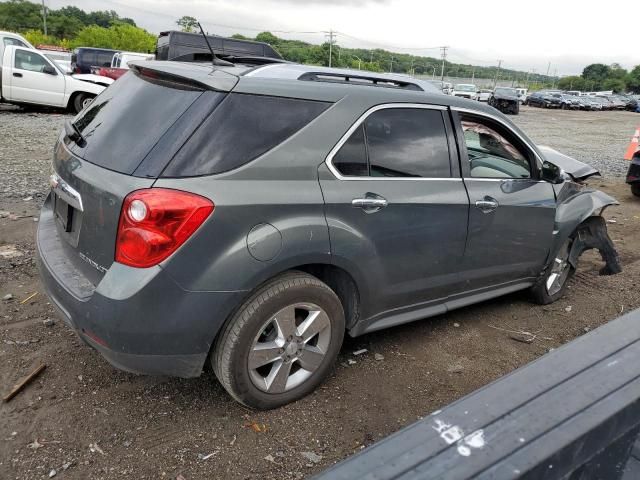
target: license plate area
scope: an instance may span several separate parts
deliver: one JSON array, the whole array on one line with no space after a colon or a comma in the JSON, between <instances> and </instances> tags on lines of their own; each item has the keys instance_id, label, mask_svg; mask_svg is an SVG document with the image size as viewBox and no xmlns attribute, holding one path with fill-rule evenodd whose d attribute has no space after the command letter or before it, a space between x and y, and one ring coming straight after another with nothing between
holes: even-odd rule
<instances>
[{"instance_id":1,"label":"license plate area","mask_svg":"<svg viewBox=\"0 0 640 480\"><path fill-rule=\"evenodd\" d=\"M54 205L54 210L56 221L62 228L64 232L70 232L73 224L73 217L74 209L69 204L54 193L53 195Z\"/></svg>"}]
</instances>

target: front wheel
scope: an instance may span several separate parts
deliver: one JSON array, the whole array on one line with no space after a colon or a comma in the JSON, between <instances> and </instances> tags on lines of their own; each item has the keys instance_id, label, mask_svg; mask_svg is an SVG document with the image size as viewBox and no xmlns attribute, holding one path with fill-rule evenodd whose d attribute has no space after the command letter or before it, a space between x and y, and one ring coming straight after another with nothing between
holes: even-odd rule
<instances>
[{"instance_id":1,"label":"front wheel","mask_svg":"<svg viewBox=\"0 0 640 480\"><path fill-rule=\"evenodd\" d=\"M640 183L635 183L630 185L632 194L636 196L640 197Z\"/></svg>"},{"instance_id":2,"label":"front wheel","mask_svg":"<svg viewBox=\"0 0 640 480\"><path fill-rule=\"evenodd\" d=\"M211 362L217 378L230 395L246 406L259 409L272 409L300 399L310 393L326 378L334 363L341 347L345 329L344 313L340 300L328 286L317 278L302 272L290 272L274 279L257 290L240 308L225 326L216 341Z\"/></svg>"},{"instance_id":3,"label":"front wheel","mask_svg":"<svg viewBox=\"0 0 640 480\"><path fill-rule=\"evenodd\" d=\"M73 103L73 107L74 113L78 113L91 104L95 96L90 94L84 93L80 93L75 96Z\"/></svg>"},{"instance_id":4,"label":"front wheel","mask_svg":"<svg viewBox=\"0 0 640 480\"><path fill-rule=\"evenodd\" d=\"M544 305L552 303L561 298L564 294L570 279L574 276L575 269L569 261L569 257L573 243L572 239L568 239L560 249L542 281L538 282L531 290L532 299L534 303Z\"/></svg>"}]
</instances>

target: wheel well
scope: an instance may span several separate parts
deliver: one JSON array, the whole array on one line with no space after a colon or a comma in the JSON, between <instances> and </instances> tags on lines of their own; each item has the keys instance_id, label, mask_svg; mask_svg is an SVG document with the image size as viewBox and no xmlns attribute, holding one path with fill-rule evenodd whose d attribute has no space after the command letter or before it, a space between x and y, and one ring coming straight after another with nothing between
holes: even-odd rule
<instances>
[{"instance_id":1,"label":"wheel well","mask_svg":"<svg viewBox=\"0 0 640 480\"><path fill-rule=\"evenodd\" d=\"M295 268L292 270L299 270L314 276L328 285L334 291L341 301L345 315L345 324L348 329L354 325L360 317L360 296L358 288L352 276L345 270L334 265L324 264L307 264Z\"/></svg>"}]
</instances>

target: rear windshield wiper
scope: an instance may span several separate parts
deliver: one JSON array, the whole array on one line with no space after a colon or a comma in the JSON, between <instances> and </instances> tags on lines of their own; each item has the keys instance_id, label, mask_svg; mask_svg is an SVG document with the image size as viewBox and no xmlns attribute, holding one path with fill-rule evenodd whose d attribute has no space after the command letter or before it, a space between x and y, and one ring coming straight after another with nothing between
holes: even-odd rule
<instances>
[{"instance_id":1,"label":"rear windshield wiper","mask_svg":"<svg viewBox=\"0 0 640 480\"><path fill-rule=\"evenodd\" d=\"M86 146L86 141L78 129L71 121L67 120L64 125L66 138L68 138L82 148Z\"/></svg>"}]
</instances>

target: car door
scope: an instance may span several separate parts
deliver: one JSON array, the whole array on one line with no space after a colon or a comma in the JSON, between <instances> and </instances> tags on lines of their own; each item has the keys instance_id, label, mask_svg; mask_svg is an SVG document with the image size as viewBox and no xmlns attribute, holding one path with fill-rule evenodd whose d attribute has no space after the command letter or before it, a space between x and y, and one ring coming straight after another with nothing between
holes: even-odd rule
<instances>
[{"instance_id":1,"label":"car door","mask_svg":"<svg viewBox=\"0 0 640 480\"><path fill-rule=\"evenodd\" d=\"M30 49L14 48L9 90L7 96L11 101L56 106L64 106L65 90L65 78L57 68L42 55Z\"/></svg>"},{"instance_id":2,"label":"car door","mask_svg":"<svg viewBox=\"0 0 640 480\"><path fill-rule=\"evenodd\" d=\"M452 162L455 145L450 121L444 108L417 104L388 104L372 108L354 124L328 156L326 164L331 171L320 177L330 235L332 254L336 262L350 264L364 275L363 289L370 292L362 306L361 318L402 307L443 300L459 281L457 270L463 256L466 233L468 198L459 173L457 161Z\"/></svg>"},{"instance_id":3,"label":"car door","mask_svg":"<svg viewBox=\"0 0 640 480\"><path fill-rule=\"evenodd\" d=\"M468 236L464 259L463 273L467 290L471 291L516 282L528 282L537 276L545 264L553 239L556 201L552 185L540 179L540 162L534 150L527 145L527 141L496 116L462 111L453 111L453 118L457 128L461 158L461 168L470 201Z\"/></svg>"}]
</instances>

